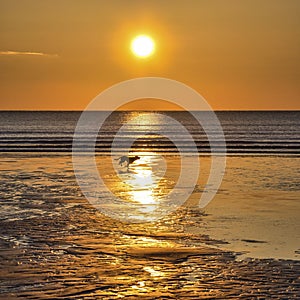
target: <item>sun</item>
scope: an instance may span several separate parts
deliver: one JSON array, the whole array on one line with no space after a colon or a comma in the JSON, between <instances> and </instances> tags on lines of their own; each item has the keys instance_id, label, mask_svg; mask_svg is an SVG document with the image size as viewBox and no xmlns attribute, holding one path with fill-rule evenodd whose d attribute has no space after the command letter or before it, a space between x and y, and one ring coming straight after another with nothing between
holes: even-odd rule
<instances>
[{"instance_id":1,"label":"sun","mask_svg":"<svg viewBox=\"0 0 300 300\"><path fill-rule=\"evenodd\" d=\"M154 53L155 49L155 45L154 41L150 36L144 35L139 35L132 40L131 45L131 49L134 55L141 58L145 58L150 56Z\"/></svg>"}]
</instances>

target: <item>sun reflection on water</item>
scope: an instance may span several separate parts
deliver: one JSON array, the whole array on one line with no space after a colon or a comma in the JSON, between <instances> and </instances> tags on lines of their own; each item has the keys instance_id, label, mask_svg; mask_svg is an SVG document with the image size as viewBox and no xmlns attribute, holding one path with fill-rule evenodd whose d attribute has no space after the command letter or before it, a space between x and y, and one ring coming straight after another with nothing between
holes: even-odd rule
<instances>
[{"instance_id":1,"label":"sun reflection on water","mask_svg":"<svg viewBox=\"0 0 300 300\"><path fill-rule=\"evenodd\" d=\"M132 200L143 205L152 205L158 203L158 198L155 196L154 191L158 184L158 179L153 172L152 168L147 163L147 159L142 156L139 162L132 166L132 172L130 177L126 182L130 187L129 194Z\"/></svg>"},{"instance_id":2,"label":"sun reflection on water","mask_svg":"<svg viewBox=\"0 0 300 300\"><path fill-rule=\"evenodd\" d=\"M135 172L138 172L134 174L133 173L133 178L128 181L129 184L134 187L142 187L140 188L149 187L153 187L154 183L154 181L152 175L152 170L148 169L139 168L135 168Z\"/></svg>"},{"instance_id":3,"label":"sun reflection on water","mask_svg":"<svg viewBox=\"0 0 300 300\"><path fill-rule=\"evenodd\" d=\"M138 202L142 204L154 204L158 201L156 201L152 190L136 190L134 191L130 191L130 195L132 196L132 200Z\"/></svg>"},{"instance_id":4,"label":"sun reflection on water","mask_svg":"<svg viewBox=\"0 0 300 300\"><path fill-rule=\"evenodd\" d=\"M133 115L118 133L118 137L114 139L114 144L117 149L123 149L124 141L127 137L128 131L137 133L137 143L139 146L136 151L133 144L128 152L121 153L121 155L132 157L137 156L140 158L129 164L120 165L120 156L120 152L116 152L112 159L112 164L120 180L117 185L108 177L108 181L112 186L113 193L119 196L124 204L121 213L127 216L131 216L138 221L142 220L152 221L158 218L161 213L164 202L164 198L169 190L165 189L165 177L167 169L167 162L165 156L155 152L149 151L154 143L157 143L160 137L159 129L162 124L161 115L145 113L143 114Z\"/></svg>"}]
</instances>

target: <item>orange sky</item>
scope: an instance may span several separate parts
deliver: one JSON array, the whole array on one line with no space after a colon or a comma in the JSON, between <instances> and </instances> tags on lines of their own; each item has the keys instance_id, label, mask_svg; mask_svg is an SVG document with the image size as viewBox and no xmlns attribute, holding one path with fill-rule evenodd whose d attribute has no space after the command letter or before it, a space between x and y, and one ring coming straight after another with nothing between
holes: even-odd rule
<instances>
[{"instance_id":1,"label":"orange sky","mask_svg":"<svg viewBox=\"0 0 300 300\"><path fill-rule=\"evenodd\" d=\"M172 0L132 1L116 0L112 1L90 0L83 1L75 0L0 0L0 109L54 110L74 110L83 109L99 92L117 82L142 76L155 76L171 78L187 84L201 93L215 110L245 109L300 109L300 0L206 0L180 1ZM155 39L157 48L155 53L151 58L143 60L135 58L129 50L132 37L141 33L149 34ZM169 109L162 102L159 109ZM153 106L150 100L147 106L150 110ZM134 104L129 107L135 108Z\"/></svg>"}]
</instances>

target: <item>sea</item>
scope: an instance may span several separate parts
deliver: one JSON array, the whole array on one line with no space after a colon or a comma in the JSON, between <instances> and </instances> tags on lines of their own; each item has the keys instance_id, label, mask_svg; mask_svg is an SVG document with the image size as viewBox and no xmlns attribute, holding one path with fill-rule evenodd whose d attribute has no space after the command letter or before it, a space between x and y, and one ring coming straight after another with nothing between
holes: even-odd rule
<instances>
[{"instance_id":1,"label":"sea","mask_svg":"<svg viewBox=\"0 0 300 300\"><path fill-rule=\"evenodd\" d=\"M227 153L231 155L255 154L272 155L300 155L300 111L218 111L216 113L225 136ZM77 122L81 113L69 111L59 112L53 111L49 112L41 111L1 111L0 116L0 152L17 152L21 153L28 152L71 153L73 137ZM139 152L147 150L172 154L176 149L176 145L170 141L151 135L151 131L161 127L164 134L174 136L178 133L178 146L184 146L189 153L190 144L181 136L182 132L175 126L171 127L167 119L164 124L144 120L144 122L135 122L128 126L125 138L131 138L137 131L145 135L137 140L131 152ZM111 113L98 136L95 151L101 153L109 153L114 137L121 126L136 115L146 114L150 112L119 112ZM211 130L207 133L197 124L197 120L188 112L169 111L167 112L158 112L179 121L192 135L200 153L210 153L210 147L207 138L208 133L214 134L215 124L210 124ZM85 151L85 138L89 138L88 130L83 132L82 145L82 151ZM200 120L205 118L206 112L194 112ZM216 134L212 136L216 144L222 138Z\"/></svg>"},{"instance_id":2,"label":"sea","mask_svg":"<svg viewBox=\"0 0 300 300\"><path fill-rule=\"evenodd\" d=\"M210 112L145 111L88 112L93 120L97 114L104 121L101 128L94 121L86 126L77 127L82 113L78 111L0 111L0 299L258 299L298 299L300 291L300 111L216 111L216 116ZM74 156L79 157L95 156L96 165L106 186L119 200L110 200L102 184L93 197L99 199L100 208L88 198L83 189L92 187L88 168L74 172ZM171 194L179 180L183 160L187 168L186 179L194 176L194 156L200 159L200 172L188 199L168 212L165 207L170 194L180 198L189 187L182 185L176 194ZM224 162L222 181L213 198L205 207L198 207L199 200L212 186L208 184L212 163L212 153ZM118 158L125 154L140 157L129 166L120 164ZM136 214L140 222L131 222L131 214ZM153 212L161 212L161 217L151 219ZM78 174L87 179L79 186Z\"/></svg>"}]
</instances>

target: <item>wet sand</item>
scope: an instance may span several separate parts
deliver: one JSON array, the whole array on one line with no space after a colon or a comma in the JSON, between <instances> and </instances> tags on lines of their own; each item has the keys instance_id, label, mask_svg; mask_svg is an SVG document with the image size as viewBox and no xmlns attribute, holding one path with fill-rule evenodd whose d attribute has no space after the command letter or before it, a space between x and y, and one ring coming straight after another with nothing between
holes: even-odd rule
<instances>
[{"instance_id":1,"label":"wet sand","mask_svg":"<svg viewBox=\"0 0 300 300\"><path fill-rule=\"evenodd\" d=\"M226 198L231 190L234 176L233 170L254 170L252 162L229 158L227 172L221 189L215 200L203 211L192 205L201 189L201 182L195 192L190 204L180 208L157 222L137 224L125 224L103 215L86 201L76 183L72 168L71 158L67 156L24 156L12 155L1 157L1 197L2 201L0 235L0 298L5 299L115 299L121 298L132 299L262 299L269 298L296 299L300 293L300 261L295 259L247 258L241 260L239 254L229 249L244 250L230 241L239 233L238 229L228 238L222 234L241 221L235 211L230 212L237 218L232 222L220 221L221 212L216 212L221 200ZM262 257L265 244L274 247L272 235L264 236L263 243L255 236L250 234L251 230L241 235L239 242L260 247ZM281 191L287 211L295 211L292 196L289 191L297 192L296 180L290 180L290 189L283 187ZM244 204L237 207L236 212L244 205L248 206L247 214L253 217L257 208L266 209L263 202L250 209L248 203L240 202ZM240 203L236 189L233 189L234 201ZM274 184L276 180L276 172L272 171L274 177L268 181ZM270 212L264 212L263 218L270 217ZM292 245L288 251L292 252L298 249ZM223 217L228 213L224 204ZM273 195L269 188L268 194L272 200ZM221 223L224 227L218 237ZM285 243L289 245L289 233ZM285 199L285 195L290 195L290 199ZM261 190L263 197L265 192Z\"/></svg>"}]
</instances>

